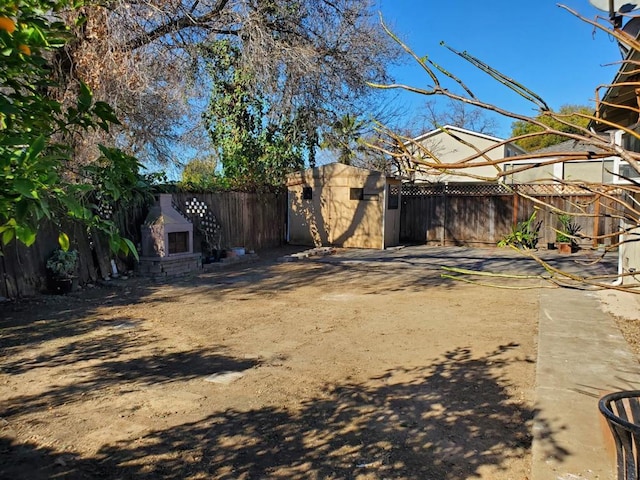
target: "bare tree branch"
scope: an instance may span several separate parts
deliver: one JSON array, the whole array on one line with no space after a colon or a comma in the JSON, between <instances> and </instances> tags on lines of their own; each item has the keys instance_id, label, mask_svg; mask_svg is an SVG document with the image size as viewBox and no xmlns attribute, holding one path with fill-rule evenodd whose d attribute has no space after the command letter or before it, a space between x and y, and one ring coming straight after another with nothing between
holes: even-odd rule
<instances>
[{"instance_id":1,"label":"bare tree branch","mask_svg":"<svg viewBox=\"0 0 640 480\"><path fill-rule=\"evenodd\" d=\"M443 161L439 152L420 138L410 138L380 124L379 132L383 139L371 145L386 155L400 171L415 171L440 172L482 181L499 182L509 189L508 181L518 174L535 169L545 173L536 182L550 183L569 192L583 192L593 196L587 203L577 203L566 199L563 206L543 200L538 195L527 193L536 191L535 183L530 189L513 188L513 192L538 208L559 216L570 215L579 218L607 219L619 222L619 231L573 233L569 238L599 243L608 242L607 251L640 247L640 183L636 177L610 168L606 171L614 180L609 184L553 176L546 167L561 165L565 168L575 162L600 162L605 173L605 162L623 162L640 176L640 82L637 78L640 62L640 41L621 30L587 19L565 6L560 6L580 19L612 36L630 49L628 55L620 64L620 70L614 82L598 86L595 90L596 104L593 115L582 111L553 111L542 96L465 51L460 51L443 44L448 50L495 79L497 85L505 86L533 105L538 113L534 116L525 115L482 100L453 73L426 57L420 57L388 29L383 27L399 45L425 72L431 85L423 87L394 83L371 83L373 87L389 90L398 89L432 98L443 98L461 106L469 106L497 114L535 128L482 149L452 132L442 129L472 153L461 159ZM537 261L548 274L540 277L554 286L603 289L609 288L640 293L640 284L626 283L636 275L632 269L605 276L585 276L566 271L544 261L534 251L523 252ZM527 152L514 156L493 158L490 151L525 140L552 136L573 141L581 147L569 151L550 147L537 152ZM468 279L469 275L487 275L483 273L452 269L445 275L456 280L478 282ZM495 175L477 175L473 169L479 167L494 167ZM551 231L565 234L559 228L551 225ZM448 88L447 82L453 82L454 88ZM628 140L628 144L620 141L623 136ZM616 284L607 283L616 279Z\"/></svg>"}]
</instances>

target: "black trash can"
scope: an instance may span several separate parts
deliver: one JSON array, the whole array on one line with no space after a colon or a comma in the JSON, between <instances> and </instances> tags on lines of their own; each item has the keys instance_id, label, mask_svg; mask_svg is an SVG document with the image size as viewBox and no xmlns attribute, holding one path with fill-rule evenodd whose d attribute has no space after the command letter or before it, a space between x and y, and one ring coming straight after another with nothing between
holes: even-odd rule
<instances>
[{"instance_id":1,"label":"black trash can","mask_svg":"<svg viewBox=\"0 0 640 480\"><path fill-rule=\"evenodd\" d=\"M604 396L599 400L599 410L605 418L611 430L616 446L618 480L640 480L639 464L640 428L640 390L615 392Z\"/></svg>"}]
</instances>

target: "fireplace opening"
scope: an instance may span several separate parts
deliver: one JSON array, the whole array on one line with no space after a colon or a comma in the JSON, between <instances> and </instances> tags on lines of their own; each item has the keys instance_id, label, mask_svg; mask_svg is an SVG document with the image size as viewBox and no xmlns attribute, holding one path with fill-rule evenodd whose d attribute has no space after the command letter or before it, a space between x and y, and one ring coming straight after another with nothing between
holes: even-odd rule
<instances>
[{"instance_id":1,"label":"fireplace opening","mask_svg":"<svg viewBox=\"0 0 640 480\"><path fill-rule=\"evenodd\" d=\"M183 253L190 253L189 242L189 232L168 232L168 255Z\"/></svg>"}]
</instances>

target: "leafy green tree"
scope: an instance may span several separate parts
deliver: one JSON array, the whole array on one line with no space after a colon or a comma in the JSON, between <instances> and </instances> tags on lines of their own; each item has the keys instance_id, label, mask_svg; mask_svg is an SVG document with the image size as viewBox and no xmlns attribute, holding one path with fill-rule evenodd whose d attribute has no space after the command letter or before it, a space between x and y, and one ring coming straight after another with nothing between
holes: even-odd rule
<instances>
[{"instance_id":1,"label":"leafy green tree","mask_svg":"<svg viewBox=\"0 0 640 480\"><path fill-rule=\"evenodd\" d=\"M593 113L593 108L585 105L563 105L557 112L549 111L545 111L536 116L534 119L555 130L571 134L579 134L583 133L582 128L586 128ZM554 134L545 134L543 135L533 136L517 140L515 143L527 151L534 151L560 143L567 140L567 137ZM518 120L512 123L512 130L511 137L517 137L544 131L543 127L522 120Z\"/></svg>"},{"instance_id":2,"label":"leafy green tree","mask_svg":"<svg viewBox=\"0 0 640 480\"><path fill-rule=\"evenodd\" d=\"M219 178L216 174L217 163L214 159L208 158L210 159L195 159L188 162L184 167L181 177L181 181L183 184L206 189L218 183Z\"/></svg>"},{"instance_id":3,"label":"leafy green tree","mask_svg":"<svg viewBox=\"0 0 640 480\"><path fill-rule=\"evenodd\" d=\"M258 185L262 184L273 185L282 184L286 174L303 167L308 136L299 128L295 118L274 120L267 117L268 105L265 99L256 94L251 87L254 77L241 64L241 50L228 40L218 40L210 44L204 51L208 61L208 68L213 79L211 95L205 118L212 144L223 167L223 174L235 186Z\"/></svg>"},{"instance_id":4,"label":"leafy green tree","mask_svg":"<svg viewBox=\"0 0 640 480\"><path fill-rule=\"evenodd\" d=\"M55 17L62 8L72 8L68 0L21 0L0 5L0 50L2 54L0 65L0 175L0 231L3 245L16 239L29 247L35 242L40 221L47 218L61 225L62 219L68 218L81 221L109 235L111 249L135 252L132 242L121 237L114 223L96 213L95 195L96 185L101 184L105 198L116 200L139 178L137 161L117 150L101 147L99 162L93 171L84 167L70 168L70 147L59 140L67 136L98 129L109 131L110 126L118 122L111 108L105 102L95 102L91 91L84 83L80 84L76 103L65 108L53 98L56 85L51 82L50 54L62 47L71 37L67 28ZM59 243L64 250L69 249L69 237L60 230Z\"/></svg>"},{"instance_id":5,"label":"leafy green tree","mask_svg":"<svg viewBox=\"0 0 640 480\"><path fill-rule=\"evenodd\" d=\"M352 113L348 113L335 120L323 134L320 146L332 153L337 161L344 164L391 174L391 165L388 155L381 150L383 141L377 130L378 123L372 120L367 120Z\"/></svg>"}]
</instances>

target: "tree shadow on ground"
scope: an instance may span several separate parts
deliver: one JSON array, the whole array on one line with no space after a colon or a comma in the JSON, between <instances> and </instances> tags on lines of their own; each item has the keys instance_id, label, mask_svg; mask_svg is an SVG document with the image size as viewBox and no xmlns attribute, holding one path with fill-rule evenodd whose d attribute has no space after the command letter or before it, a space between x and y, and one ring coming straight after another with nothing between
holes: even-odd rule
<instances>
[{"instance_id":1,"label":"tree shadow on ground","mask_svg":"<svg viewBox=\"0 0 640 480\"><path fill-rule=\"evenodd\" d=\"M220 300L240 290L247 294L267 295L292 291L302 286L314 285L331 287L338 283L356 282L362 285L362 277L366 276L369 293L376 294L388 292L419 292L432 287L450 289L461 288L461 282L441 275L448 273L442 267L454 267L473 271L512 275L548 275L544 268L532 259L518 252L502 248L435 247L419 246L388 250L356 249L340 250L337 254L324 257L315 257L292 264L277 263L272 260L255 264L238 265L228 269L200 274L194 278L175 281L172 285L173 290L170 295L165 295L161 300L178 302L187 296L199 292L213 292ZM552 266L574 274L590 276L616 272L612 256L599 261L589 253L573 256L560 256L552 252L540 252L540 256ZM512 278L492 278L490 284L538 288L541 284L539 278L517 280ZM478 280L468 274L463 279Z\"/></svg>"},{"instance_id":2,"label":"tree shadow on ground","mask_svg":"<svg viewBox=\"0 0 640 480\"><path fill-rule=\"evenodd\" d=\"M23 415L66 404L80 401L84 398L99 398L104 392L117 387L121 393L150 386L160 386L165 383L186 381L231 371L241 372L257 366L261 363L256 360L239 359L202 349L185 352L167 352L157 347L141 356L137 349L143 344L125 339L120 336L110 336L88 342L76 342L59 348L51 353L26 362L20 360L3 362L2 369L7 374L19 374L34 368L52 368L58 366L68 366L67 375L61 375L55 384L50 386L47 391L31 395L22 395L0 402L0 411L6 416Z\"/></svg>"},{"instance_id":3,"label":"tree shadow on ground","mask_svg":"<svg viewBox=\"0 0 640 480\"><path fill-rule=\"evenodd\" d=\"M515 253L497 249L442 248L421 246L389 251L361 250L348 250L327 258L290 264L278 263L272 255L256 263L232 265L223 269L159 282L144 278L115 281L104 287L87 290L63 297L51 296L17 302L6 306L0 313L0 348L19 350L53 337L73 337L104 326L100 311L101 307L122 307L143 302L153 305L167 302L178 303L189 301L201 294L210 303L222 301L229 297L257 295L261 297L292 292L301 287L313 285L319 290L335 288L355 281L368 294L381 294L392 292L421 292L433 287L451 289L462 287L461 282L442 277L442 266L452 266L474 270L528 274L543 272L541 267L531 260ZM124 315L122 322L136 321ZM537 280L530 280L527 284L538 286ZM509 285L513 285L513 279L506 279Z\"/></svg>"},{"instance_id":4,"label":"tree shadow on ground","mask_svg":"<svg viewBox=\"0 0 640 480\"><path fill-rule=\"evenodd\" d=\"M42 369L46 374L55 376L44 386L45 392L0 398L0 417L28 414L83 399L98 398L106 391L118 387L122 393L128 390L204 377L221 372L247 370L261 364L257 359L234 358L223 346L215 345L182 351L173 343L156 335L148 321L121 315L102 317L98 313L106 298L111 298L110 306L127 306L152 292L145 287L128 297L108 291L93 291L94 298L66 297L40 298L34 304L16 303L0 317L0 373L6 375L23 375ZM51 346L43 351L40 346L45 343Z\"/></svg>"},{"instance_id":5,"label":"tree shadow on ground","mask_svg":"<svg viewBox=\"0 0 640 480\"><path fill-rule=\"evenodd\" d=\"M440 278L440 272L418 269L399 268L392 272L388 267L374 268L364 265L337 265L302 262L294 265L279 263L270 258L255 264L238 264L213 272L170 279L160 282L145 278L112 281L106 285L63 296L43 296L6 303L0 311L0 347L7 355L28 351L30 347L55 338L65 338L70 340L109 326L125 325L138 320L129 316L125 311L120 318L114 318L110 312L105 319L105 310L115 311L120 307L142 304L150 305L188 302L201 295L199 301L216 303L231 297L256 295L261 297L295 291L302 286L317 285L319 289L329 286L334 287L338 282L345 283L352 281L362 284L363 274L372 279L367 283L370 293L401 290L416 291L432 286L445 286L457 283Z\"/></svg>"},{"instance_id":6,"label":"tree shadow on ground","mask_svg":"<svg viewBox=\"0 0 640 480\"><path fill-rule=\"evenodd\" d=\"M106 328L112 328L115 335L140 321L125 314L118 318L103 318L102 307L125 307L141 301L156 290L149 283L144 282L132 282L125 287L117 286L115 282L109 287L90 289L67 295L42 295L37 297L18 300L4 304L0 310L0 349L7 355L27 351L32 347L53 339L63 339L72 343L74 338Z\"/></svg>"},{"instance_id":7,"label":"tree shadow on ground","mask_svg":"<svg viewBox=\"0 0 640 480\"><path fill-rule=\"evenodd\" d=\"M467 348L456 348L418 368L395 368L365 382L328 385L323 393L314 398L302 399L299 409L291 410L270 406L248 410L231 409L204 413L200 420L161 430L149 431L139 438L104 445L94 457L65 456L32 444L0 439L0 477L21 479L56 478L184 478L251 479L274 478L306 479L312 478L390 478L455 480L479 475L489 467L496 475L511 475L510 464L530 455L532 421L537 412L509 393L512 388L503 371L509 363L531 361L516 357L518 345L509 343L486 355L477 355ZM546 453L560 460L568 454L547 438L542 441ZM147 370L132 363L132 376L148 377ZM526 472L515 472L524 478Z\"/></svg>"}]
</instances>

